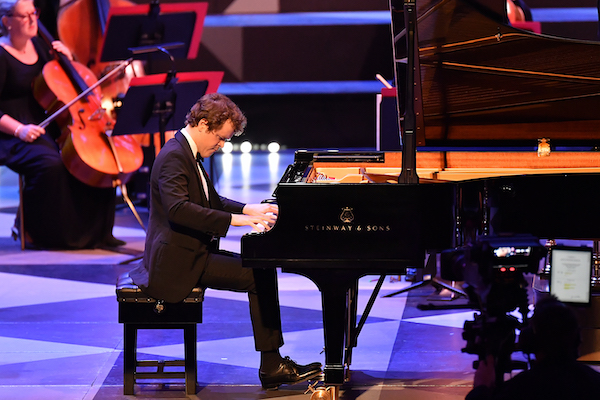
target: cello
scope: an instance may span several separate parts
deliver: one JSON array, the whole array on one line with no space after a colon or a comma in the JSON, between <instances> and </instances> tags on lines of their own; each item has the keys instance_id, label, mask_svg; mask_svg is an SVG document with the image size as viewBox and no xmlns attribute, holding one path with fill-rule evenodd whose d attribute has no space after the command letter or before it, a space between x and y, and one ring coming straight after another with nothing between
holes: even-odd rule
<instances>
[{"instance_id":1,"label":"cello","mask_svg":"<svg viewBox=\"0 0 600 400\"><path fill-rule=\"evenodd\" d=\"M96 187L115 187L124 184L141 167L143 160L143 152L137 141L129 136L110 137L115 121L101 106L101 92L94 74L88 68L77 62L72 62L63 54L54 51L56 59L46 63L41 74L34 83L34 97L49 112L56 111L39 126L46 127L54 119L61 125L61 135L58 141L63 162L71 174L84 183ZM49 46L54 39L42 24L38 22L38 33Z\"/></svg>"},{"instance_id":2,"label":"cello","mask_svg":"<svg viewBox=\"0 0 600 400\"><path fill-rule=\"evenodd\" d=\"M98 60L104 34L105 34L110 7L119 7L136 6L134 2L127 0L73 0L61 5L57 20L57 29L60 40L67 46L78 60L92 70L99 79L114 67L115 62L102 62ZM138 60L134 60L121 75L101 86L103 107L109 110L114 111L114 104L113 100L126 93L131 79L135 76L145 76L143 63ZM159 133L153 133L135 135L136 139L141 146L146 147L154 146L157 154L161 147Z\"/></svg>"}]
</instances>

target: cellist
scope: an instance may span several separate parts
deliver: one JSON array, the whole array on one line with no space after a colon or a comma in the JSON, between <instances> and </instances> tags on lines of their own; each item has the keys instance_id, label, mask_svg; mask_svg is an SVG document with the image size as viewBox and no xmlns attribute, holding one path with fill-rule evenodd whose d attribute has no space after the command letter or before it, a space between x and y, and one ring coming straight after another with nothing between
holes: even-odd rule
<instances>
[{"instance_id":1,"label":"cellist","mask_svg":"<svg viewBox=\"0 0 600 400\"><path fill-rule=\"evenodd\" d=\"M31 248L58 249L72 249L106 247L114 247L126 244L112 236L114 221L116 193L114 189L96 188L87 185L74 178L65 167L59 153L59 148L55 140L59 134L59 127L54 122L45 129L37 125L46 118L45 111L34 98L32 83L40 74L45 63L51 59L50 51L45 50L41 39L37 37L39 13L32 0L0 0L0 114L0 165L4 165L24 177L25 185L23 196L24 224L27 237L26 247ZM70 51L60 41L54 41L53 48L72 59Z\"/></svg>"}]
</instances>

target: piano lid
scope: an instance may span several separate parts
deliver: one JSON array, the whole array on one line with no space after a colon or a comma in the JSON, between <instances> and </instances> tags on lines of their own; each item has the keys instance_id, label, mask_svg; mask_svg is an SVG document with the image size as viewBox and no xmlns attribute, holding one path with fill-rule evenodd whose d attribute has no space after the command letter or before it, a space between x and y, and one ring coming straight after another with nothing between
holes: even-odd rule
<instances>
[{"instance_id":1,"label":"piano lid","mask_svg":"<svg viewBox=\"0 0 600 400\"><path fill-rule=\"evenodd\" d=\"M499 146L536 146L539 138L549 138L552 145L598 145L600 135L600 43L568 39L537 34L512 27L507 22L505 0L416 0L417 15L415 57L414 107L416 116L416 141L418 146L466 146L470 145ZM400 115L407 109L405 97L407 54L403 0L390 0Z\"/></svg>"}]
</instances>

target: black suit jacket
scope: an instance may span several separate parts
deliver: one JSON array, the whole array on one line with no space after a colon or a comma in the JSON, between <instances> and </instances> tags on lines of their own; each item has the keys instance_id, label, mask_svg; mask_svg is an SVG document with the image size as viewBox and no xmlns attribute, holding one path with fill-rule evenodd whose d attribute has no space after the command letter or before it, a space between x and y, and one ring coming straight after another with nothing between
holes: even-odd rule
<instances>
[{"instance_id":1,"label":"black suit jacket","mask_svg":"<svg viewBox=\"0 0 600 400\"><path fill-rule=\"evenodd\" d=\"M133 280L146 293L152 297L170 302L177 302L183 300L197 283L212 248L211 241L216 238L225 236L230 225L232 213L241 213L245 204L219 196L208 178L209 200L205 195L196 161L186 139L180 131L164 145L156 159L152 168L150 188L150 212L143 260L131 273Z\"/></svg>"}]
</instances>

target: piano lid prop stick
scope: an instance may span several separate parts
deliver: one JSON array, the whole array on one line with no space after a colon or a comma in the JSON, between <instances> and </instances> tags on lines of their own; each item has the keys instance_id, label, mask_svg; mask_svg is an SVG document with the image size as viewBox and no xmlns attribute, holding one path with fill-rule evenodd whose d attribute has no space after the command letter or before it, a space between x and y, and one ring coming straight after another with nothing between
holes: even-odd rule
<instances>
[{"instance_id":1,"label":"piano lid prop stick","mask_svg":"<svg viewBox=\"0 0 600 400\"><path fill-rule=\"evenodd\" d=\"M394 87L388 83L381 74L376 74L376 77L386 88L391 89Z\"/></svg>"}]
</instances>

